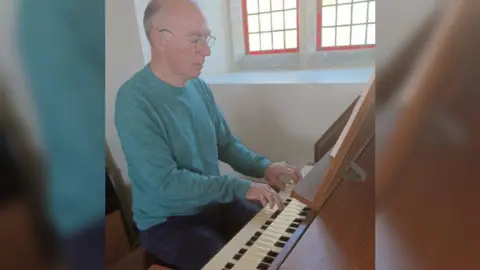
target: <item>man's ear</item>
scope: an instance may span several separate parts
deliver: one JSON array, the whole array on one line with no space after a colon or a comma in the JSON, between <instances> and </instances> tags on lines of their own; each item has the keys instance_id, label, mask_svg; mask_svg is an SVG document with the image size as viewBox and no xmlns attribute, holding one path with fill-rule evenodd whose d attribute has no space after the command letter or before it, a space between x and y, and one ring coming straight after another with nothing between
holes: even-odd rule
<instances>
[{"instance_id":1,"label":"man's ear","mask_svg":"<svg viewBox=\"0 0 480 270\"><path fill-rule=\"evenodd\" d=\"M151 32L151 37L152 47L159 51L165 51L165 47L167 42L167 37L162 33L158 32L154 34L152 33Z\"/></svg>"}]
</instances>

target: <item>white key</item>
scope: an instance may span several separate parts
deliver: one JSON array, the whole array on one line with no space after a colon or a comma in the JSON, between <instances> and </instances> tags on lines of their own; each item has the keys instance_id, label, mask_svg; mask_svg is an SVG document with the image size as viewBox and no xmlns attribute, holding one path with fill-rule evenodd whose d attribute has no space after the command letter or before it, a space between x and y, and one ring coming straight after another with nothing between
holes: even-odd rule
<instances>
[{"instance_id":1,"label":"white key","mask_svg":"<svg viewBox=\"0 0 480 270\"><path fill-rule=\"evenodd\" d=\"M271 249L276 248L275 244L293 221L303 209L305 205L297 200L293 199L285 209L271 224L262 234L257 240L251 248L249 248L239 261L234 265L233 270L238 270L255 269ZM258 245L262 247L263 252L259 252L256 246ZM286 234L288 238L288 233L286 233Z\"/></svg>"}]
</instances>

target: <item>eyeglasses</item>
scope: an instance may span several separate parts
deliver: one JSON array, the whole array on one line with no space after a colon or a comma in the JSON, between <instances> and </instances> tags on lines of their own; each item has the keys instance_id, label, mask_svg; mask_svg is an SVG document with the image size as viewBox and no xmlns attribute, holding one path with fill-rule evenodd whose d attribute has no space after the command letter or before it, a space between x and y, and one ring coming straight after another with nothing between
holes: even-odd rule
<instances>
[{"instance_id":1,"label":"eyeglasses","mask_svg":"<svg viewBox=\"0 0 480 270\"><path fill-rule=\"evenodd\" d=\"M216 39L214 36L208 35L210 36L204 37L199 37L192 40L188 40L190 41L190 43L194 44L195 50L196 51L201 51L201 49L202 48L198 49L199 44L208 46L210 49L214 46ZM173 34L171 35L175 35L173 32L167 29L156 29L157 31L162 32L167 32Z\"/></svg>"}]
</instances>

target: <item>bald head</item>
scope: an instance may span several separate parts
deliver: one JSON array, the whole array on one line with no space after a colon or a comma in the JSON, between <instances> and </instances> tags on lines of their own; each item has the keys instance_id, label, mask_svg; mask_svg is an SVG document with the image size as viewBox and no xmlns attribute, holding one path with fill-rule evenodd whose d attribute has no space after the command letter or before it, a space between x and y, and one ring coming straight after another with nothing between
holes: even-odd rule
<instances>
[{"instance_id":1,"label":"bald head","mask_svg":"<svg viewBox=\"0 0 480 270\"><path fill-rule=\"evenodd\" d=\"M210 30L204 17L198 5L190 0L151 0L146 9L144 19L145 31L151 46L151 58L150 65L158 74L162 74L164 80L170 81L173 85L183 85L188 80L199 76L204 64L205 60L211 53L210 49L215 38L211 36Z\"/></svg>"},{"instance_id":2,"label":"bald head","mask_svg":"<svg viewBox=\"0 0 480 270\"><path fill-rule=\"evenodd\" d=\"M148 4L145 10L143 22L146 36L151 44L151 32L154 27L166 28L170 29L176 26L180 26L186 22L184 21L193 21L197 23L205 22L203 15L196 3L190 0L151 0Z\"/></svg>"}]
</instances>

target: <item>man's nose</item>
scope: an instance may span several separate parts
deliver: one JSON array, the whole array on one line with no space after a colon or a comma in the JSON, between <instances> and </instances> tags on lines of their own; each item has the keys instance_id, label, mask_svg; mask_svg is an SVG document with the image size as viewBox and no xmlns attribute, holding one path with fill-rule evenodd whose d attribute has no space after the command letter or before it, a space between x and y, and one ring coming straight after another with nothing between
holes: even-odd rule
<instances>
[{"instance_id":1,"label":"man's nose","mask_svg":"<svg viewBox=\"0 0 480 270\"><path fill-rule=\"evenodd\" d=\"M206 56L210 56L211 54L211 49L208 45L207 43L203 42L202 43L198 43L197 46L198 51L201 55Z\"/></svg>"}]
</instances>

